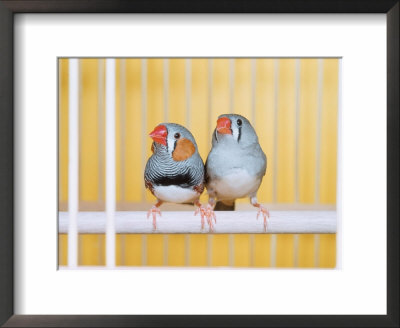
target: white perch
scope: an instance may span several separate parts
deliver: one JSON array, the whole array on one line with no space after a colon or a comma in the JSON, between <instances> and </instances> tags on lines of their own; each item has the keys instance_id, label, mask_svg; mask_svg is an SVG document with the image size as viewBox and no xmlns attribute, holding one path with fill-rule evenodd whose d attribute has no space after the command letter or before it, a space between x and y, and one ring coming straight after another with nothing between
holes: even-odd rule
<instances>
[{"instance_id":1,"label":"white perch","mask_svg":"<svg viewBox=\"0 0 400 328\"><path fill-rule=\"evenodd\" d=\"M115 213L115 233L209 233L207 222L205 229L201 231L200 216L194 216L194 212L180 211L163 211L162 216L157 218L157 229L155 232L152 227L152 219L147 219L147 212L141 211L120 211ZM268 226L267 233L309 233L313 234L328 233L336 233L336 211L270 211L271 216L268 220ZM256 211L244 211L224 212L216 212L217 218L217 222L214 228L214 233L264 233L262 216L256 219ZM79 233L105 233L106 229L106 212L78 212L78 229ZM68 222L69 216L68 212L59 212L59 233L68 233Z\"/></svg>"}]
</instances>

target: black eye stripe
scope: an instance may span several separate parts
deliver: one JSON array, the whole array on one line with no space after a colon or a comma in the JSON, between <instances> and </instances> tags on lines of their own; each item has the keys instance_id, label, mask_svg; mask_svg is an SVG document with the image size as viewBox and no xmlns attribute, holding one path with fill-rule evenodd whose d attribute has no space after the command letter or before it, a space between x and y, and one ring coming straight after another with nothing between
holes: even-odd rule
<instances>
[{"instance_id":1,"label":"black eye stripe","mask_svg":"<svg viewBox=\"0 0 400 328\"><path fill-rule=\"evenodd\" d=\"M238 131L238 144L241 138L241 126L239 126Z\"/></svg>"}]
</instances>

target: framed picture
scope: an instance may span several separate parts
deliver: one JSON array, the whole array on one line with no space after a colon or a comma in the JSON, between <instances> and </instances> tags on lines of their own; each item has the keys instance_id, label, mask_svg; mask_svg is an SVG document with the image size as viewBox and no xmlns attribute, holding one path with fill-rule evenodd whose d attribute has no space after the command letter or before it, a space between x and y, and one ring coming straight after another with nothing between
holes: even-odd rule
<instances>
[{"instance_id":1,"label":"framed picture","mask_svg":"<svg viewBox=\"0 0 400 328\"><path fill-rule=\"evenodd\" d=\"M393 135L398 132L398 2L379 3L372 0L367 12L356 2L339 7L330 2L302 4L300 9L291 1L274 4L209 4L187 8L175 4L94 2L90 3L0 1L2 22L2 55L2 138L2 201L1 240L3 247L1 281L1 322L8 326L47 326L66 322L71 326L171 324L192 325L194 317L198 323L221 325L229 323L233 314L248 314L234 318L245 325L288 326L371 323L378 325L398 325L398 258L395 235L398 213L395 201L398 196L398 141ZM224 199L207 160L216 145L232 138L231 148L251 137L245 131L253 133L268 162L254 190ZM176 186L176 180L151 180L146 163L161 149L180 165L196 154L205 165L199 189L193 189L197 197L174 199L165 188L179 194L186 181ZM152 16L145 13L183 13L214 12L254 12L260 15L209 16L205 15ZM370 16L312 16L305 13L383 13ZM365 158L375 174L368 178L369 189L364 188ZM57 13L81 13L102 12L108 15L87 16L57 15ZM220 301L209 299L207 291L219 290ZM370 280L369 297L360 289ZM358 48L348 40L359 38ZM367 66L369 79L361 80ZM276 13L302 13L291 17ZM235 181L247 181L241 174ZM249 300L242 304L233 299ZM387 89L387 111L384 110Z\"/></svg>"},{"instance_id":2,"label":"framed picture","mask_svg":"<svg viewBox=\"0 0 400 328\"><path fill-rule=\"evenodd\" d=\"M59 264L62 269L90 266L100 268L104 265L122 268L140 266L294 268L336 268L336 237L337 146L340 58L176 58L59 58ZM178 158L180 140L189 145L190 157ZM148 137L160 130L169 131L166 137ZM218 165L214 171L214 163L232 157L227 166ZM77 236L73 238L71 220L75 215ZM109 227L117 233L107 230L107 221L111 214L114 221ZM217 126L224 122L230 126L226 131ZM224 188L229 182L233 184L225 195ZM170 189L175 191L173 196L162 192ZM107 236L117 241L106 244ZM69 146L74 140L77 147L71 150ZM187 172L189 181L180 181ZM200 188L200 192L192 192L193 188ZM115 259L108 258L109 254L115 254ZM187 200L181 192L189 193ZM77 163L72 167L72 156ZM168 135L173 138L168 145ZM115 244L114 250L106 249ZM71 114L74 108L79 114Z\"/></svg>"}]
</instances>

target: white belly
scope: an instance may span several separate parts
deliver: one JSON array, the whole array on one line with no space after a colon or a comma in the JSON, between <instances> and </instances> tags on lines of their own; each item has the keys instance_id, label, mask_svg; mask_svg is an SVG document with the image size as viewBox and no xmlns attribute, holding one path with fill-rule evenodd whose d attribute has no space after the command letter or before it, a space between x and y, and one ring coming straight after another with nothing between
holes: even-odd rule
<instances>
[{"instance_id":1,"label":"white belly","mask_svg":"<svg viewBox=\"0 0 400 328\"><path fill-rule=\"evenodd\" d=\"M199 194L194 190L190 188L183 188L176 186L158 186L154 188L154 195L160 200L165 202L178 203L182 203L191 202L198 198Z\"/></svg>"},{"instance_id":2,"label":"white belly","mask_svg":"<svg viewBox=\"0 0 400 328\"><path fill-rule=\"evenodd\" d=\"M259 179L253 176L249 175L247 171L243 169L233 169L226 175L221 178L212 180L208 186L208 190L209 194L216 196L220 200L231 200L246 197L257 191L260 183Z\"/></svg>"}]
</instances>

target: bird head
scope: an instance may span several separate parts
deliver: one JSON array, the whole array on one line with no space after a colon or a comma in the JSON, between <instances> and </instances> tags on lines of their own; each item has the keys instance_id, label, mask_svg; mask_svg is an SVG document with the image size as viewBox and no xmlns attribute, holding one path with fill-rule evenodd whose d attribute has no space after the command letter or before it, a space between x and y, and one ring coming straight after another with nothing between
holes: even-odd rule
<instances>
[{"instance_id":1,"label":"bird head","mask_svg":"<svg viewBox=\"0 0 400 328\"><path fill-rule=\"evenodd\" d=\"M244 117L240 115L236 114L223 114L218 117L216 128L214 132L213 139L213 144L215 142L219 143L220 141L233 142L240 144L250 144L258 142L258 138L256 133L254 129L248 120Z\"/></svg>"},{"instance_id":2,"label":"bird head","mask_svg":"<svg viewBox=\"0 0 400 328\"><path fill-rule=\"evenodd\" d=\"M172 123L162 123L155 127L155 129L148 135L153 139L152 150L154 154L163 153L167 153L176 161L182 161L190 158L193 154L197 152L197 146L193 136L186 128L178 124Z\"/></svg>"}]
</instances>

